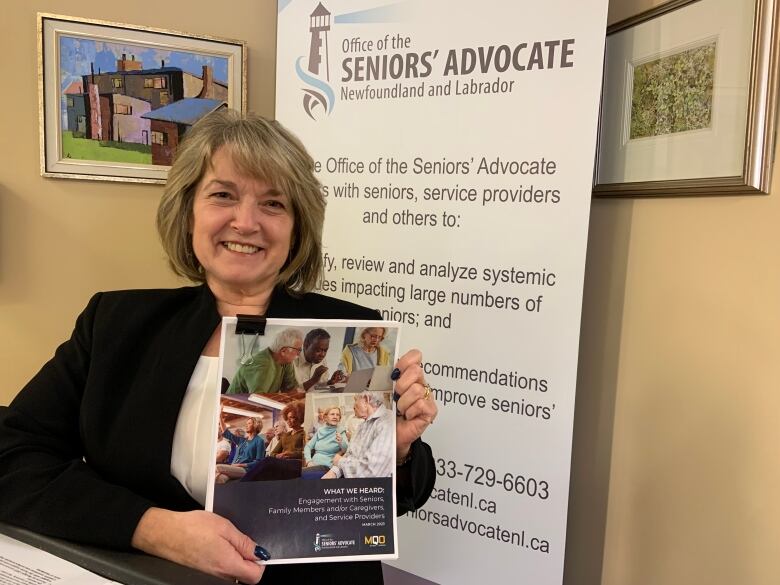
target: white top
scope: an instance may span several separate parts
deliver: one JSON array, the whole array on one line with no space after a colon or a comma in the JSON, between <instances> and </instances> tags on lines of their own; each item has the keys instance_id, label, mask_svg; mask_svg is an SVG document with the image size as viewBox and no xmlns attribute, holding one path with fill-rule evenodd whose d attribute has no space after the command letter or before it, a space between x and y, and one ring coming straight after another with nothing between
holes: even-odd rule
<instances>
[{"instance_id":1,"label":"white top","mask_svg":"<svg viewBox=\"0 0 780 585\"><path fill-rule=\"evenodd\" d=\"M309 363L306 359L302 352L294 359L293 364L297 380L301 385L306 382L311 378L313 373L319 366L326 365L324 360L318 363ZM315 383L323 383L329 379L327 366Z\"/></svg>"},{"instance_id":2,"label":"white top","mask_svg":"<svg viewBox=\"0 0 780 585\"><path fill-rule=\"evenodd\" d=\"M266 456L270 456L274 448L275 448L279 441L278 437L274 435L271 440L270 440L265 452Z\"/></svg>"},{"instance_id":3,"label":"white top","mask_svg":"<svg viewBox=\"0 0 780 585\"><path fill-rule=\"evenodd\" d=\"M214 428L216 413L219 357L200 356L190 380L180 409L173 440L171 460L171 473L195 500L205 506L209 472L215 463L212 459L212 449L216 440Z\"/></svg>"}]
</instances>

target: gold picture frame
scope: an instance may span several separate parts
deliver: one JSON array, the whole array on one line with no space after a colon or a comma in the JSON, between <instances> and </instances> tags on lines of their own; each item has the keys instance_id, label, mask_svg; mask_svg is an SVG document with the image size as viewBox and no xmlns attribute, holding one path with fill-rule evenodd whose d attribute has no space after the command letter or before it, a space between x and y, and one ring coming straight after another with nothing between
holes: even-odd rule
<instances>
[{"instance_id":1,"label":"gold picture frame","mask_svg":"<svg viewBox=\"0 0 780 585\"><path fill-rule=\"evenodd\" d=\"M608 27L597 155L594 176L593 196L642 196L760 194L769 192L773 164L778 93L778 0L675 0Z\"/></svg>"},{"instance_id":2,"label":"gold picture frame","mask_svg":"<svg viewBox=\"0 0 780 585\"><path fill-rule=\"evenodd\" d=\"M45 177L163 184L180 138L197 119L218 108L227 107L247 111L247 46L242 41L136 25L38 12L38 71L41 175Z\"/></svg>"}]
</instances>

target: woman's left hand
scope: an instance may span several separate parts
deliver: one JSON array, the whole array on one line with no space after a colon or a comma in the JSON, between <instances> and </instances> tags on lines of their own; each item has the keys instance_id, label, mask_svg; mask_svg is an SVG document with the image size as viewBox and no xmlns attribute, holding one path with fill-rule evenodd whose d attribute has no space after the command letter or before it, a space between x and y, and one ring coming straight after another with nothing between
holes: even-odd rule
<instances>
[{"instance_id":1,"label":"woman's left hand","mask_svg":"<svg viewBox=\"0 0 780 585\"><path fill-rule=\"evenodd\" d=\"M185 512L177 512L151 507L142 516L132 538L132 547L231 581L246 583L258 583L266 567L257 563L256 544L252 539L239 531L230 521L213 513L200 510Z\"/></svg>"},{"instance_id":2,"label":"woman's left hand","mask_svg":"<svg viewBox=\"0 0 780 585\"><path fill-rule=\"evenodd\" d=\"M402 461L407 455L411 445L433 422L437 416L438 410L430 386L426 384L422 367L422 353L418 350L414 349L407 352L397 361L396 366L400 373L396 381L395 391L398 395L397 406L399 415L396 420L396 437L397 459Z\"/></svg>"}]
</instances>

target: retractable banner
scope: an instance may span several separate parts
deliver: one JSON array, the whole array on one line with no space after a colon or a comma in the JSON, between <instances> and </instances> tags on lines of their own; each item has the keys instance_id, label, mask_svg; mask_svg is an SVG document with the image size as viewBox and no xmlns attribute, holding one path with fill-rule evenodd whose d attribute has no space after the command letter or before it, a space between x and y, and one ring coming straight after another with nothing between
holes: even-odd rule
<instances>
[{"instance_id":1,"label":"retractable banner","mask_svg":"<svg viewBox=\"0 0 780 585\"><path fill-rule=\"evenodd\" d=\"M440 408L440 415L424 436L435 452L437 483L430 502L399 520L399 560L391 564L413 575L444 585L470 584L486 577L498 582L561 584L563 571L573 416L583 277L608 0L527 2L415 0L392 4L362 0L279 0L276 115L311 150L327 201L324 246L325 277L320 291L379 309L385 319L404 323L403 348L418 347L424 352L424 370Z\"/></svg>"}]
</instances>

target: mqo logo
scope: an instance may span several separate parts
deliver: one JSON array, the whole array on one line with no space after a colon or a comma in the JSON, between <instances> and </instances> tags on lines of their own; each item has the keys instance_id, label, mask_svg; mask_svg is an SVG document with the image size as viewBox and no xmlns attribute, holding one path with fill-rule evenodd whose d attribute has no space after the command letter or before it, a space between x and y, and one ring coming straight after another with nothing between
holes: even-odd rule
<instances>
[{"instance_id":1,"label":"mqo logo","mask_svg":"<svg viewBox=\"0 0 780 585\"><path fill-rule=\"evenodd\" d=\"M334 91L330 85L328 34L330 30L331 13L319 2L309 18L310 44L307 63L305 71L301 63L306 59L305 55L298 57L295 64L296 74L307 86L303 90L302 107L309 117L315 120L324 115L328 115L332 112L336 99Z\"/></svg>"},{"instance_id":2,"label":"mqo logo","mask_svg":"<svg viewBox=\"0 0 780 585\"><path fill-rule=\"evenodd\" d=\"M369 547L384 546L386 545L386 537L383 535L373 535L371 536L364 536L364 545L368 545Z\"/></svg>"}]
</instances>

